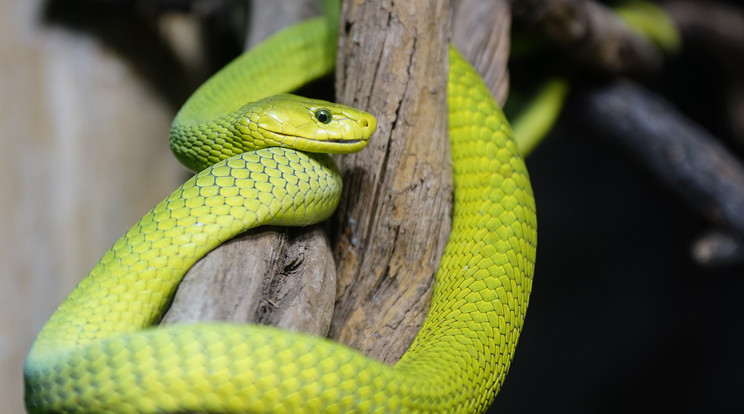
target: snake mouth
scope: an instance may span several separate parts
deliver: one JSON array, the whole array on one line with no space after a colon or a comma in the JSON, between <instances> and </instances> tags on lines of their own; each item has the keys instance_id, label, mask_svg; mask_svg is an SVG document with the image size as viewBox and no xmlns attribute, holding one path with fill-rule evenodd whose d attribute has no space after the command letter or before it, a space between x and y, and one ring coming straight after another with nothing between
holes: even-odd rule
<instances>
[{"instance_id":1,"label":"snake mouth","mask_svg":"<svg viewBox=\"0 0 744 414\"><path fill-rule=\"evenodd\" d=\"M278 146L294 149L307 152L320 153L347 154L359 151L365 147L368 142L368 138L358 139L319 139L303 137L304 136L279 134L274 133L274 140Z\"/></svg>"},{"instance_id":2,"label":"snake mouth","mask_svg":"<svg viewBox=\"0 0 744 414\"><path fill-rule=\"evenodd\" d=\"M368 140L358 139L354 140L336 139L327 139L329 140L325 140L319 141L321 140L314 140L317 142L340 143L343 144L357 144L362 142L366 142Z\"/></svg>"}]
</instances>

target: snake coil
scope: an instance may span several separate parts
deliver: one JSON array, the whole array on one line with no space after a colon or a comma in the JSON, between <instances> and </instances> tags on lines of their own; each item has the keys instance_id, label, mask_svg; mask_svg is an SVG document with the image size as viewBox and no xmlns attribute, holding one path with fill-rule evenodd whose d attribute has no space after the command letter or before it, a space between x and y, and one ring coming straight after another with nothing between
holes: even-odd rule
<instances>
[{"instance_id":1,"label":"snake coil","mask_svg":"<svg viewBox=\"0 0 744 414\"><path fill-rule=\"evenodd\" d=\"M377 124L371 115L347 107L285 95L241 106L246 95L256 99L292 88L305 80L289 77L302 66L302 76L312 78L333 68L333 56L324 39L329 36L324 21L315 19L287 30L230 64L192 96L173 122L171 145L177 157L189 167L201 171L148 213L114 245L51 317L36 339L25 364L26 402L29 412L452 412L482 412L489 406L506 375L522 326L532 285L536 240L535 207L528 175L507 121L477 73L451 48L448 94L455 191L452 232L437 273L429 315L410 348L396 365L390 367L327 339L285 332L271 327L220 323L205 323L154 328L185 271L212 248L248 228L266 224L304 225L325 219L334 210L342 182L329 156L304 152L349 152L361 149ZM282 80L267 89L255 78L271 72ZM247 144L241 137L253 136Z\"/></svg>"}]
</instances>

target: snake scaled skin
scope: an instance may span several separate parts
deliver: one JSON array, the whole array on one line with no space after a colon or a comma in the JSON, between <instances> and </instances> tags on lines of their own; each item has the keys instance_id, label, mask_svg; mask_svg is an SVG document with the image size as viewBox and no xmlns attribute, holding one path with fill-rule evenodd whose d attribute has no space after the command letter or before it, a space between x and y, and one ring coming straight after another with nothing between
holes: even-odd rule
<instances>
[{"instance_id":1,"label":"snake scaled skin","mask_svg":"<svg viewBox=\"0 0 744 414\"><path fill-rule=\"evenodd\" d=\"M272 412L284 413L411 412L482 412L490 405L508 370L525 315L532 283L536 241L535 208L528 174L504 116L477 73L451 48L448 93L455 190L452 232L437 273L429 314L414 342L398 363L390 367L327 339L287 332L265 326L206 323L147 328L158 321L185 269L213 247L249 227L270 223L301 225L322 220L334 209L341 181L328 156L302 152L280 146L238 154L252 145L237 140L238 132L256 130L261 122L226 113L240 106L237 95L266 96L305 81L288 75L312 78L332 69L333 58L324 21L315 19L288 29L232 63L193 95L174 121L172 148L180 160L195 170L216 162L183 185L138 222L103 258L62 304L41 331L28 356L25 368L27 410L31 412ZM304 119L288 129L307 138L329 139L331 145L319 145L310 139L296 139L302 150L347 152L360 149L375 126L374 118L358 110L282 95L259 104L272 108L274 99L305 107ZM320 127L318 106L348 113L329 117L356 119L356 125L339 128L363 132L345 144L327 132L315 132L307 123ZM259 112L267 124L280 125L284 115ZM287 78L279 84L260 80L267 71ZM276 146L272 133L258 139ZM189 143L209 143L217 147L192 147Z\"/></svg>"}]
</instances>

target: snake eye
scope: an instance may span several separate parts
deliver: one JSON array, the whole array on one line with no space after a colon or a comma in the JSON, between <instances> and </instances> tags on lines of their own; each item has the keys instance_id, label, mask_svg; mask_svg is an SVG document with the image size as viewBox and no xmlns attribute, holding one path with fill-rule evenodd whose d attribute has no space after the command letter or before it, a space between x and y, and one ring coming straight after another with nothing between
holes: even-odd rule
<instances>
[{"instance_id":1,"label":"snake eye","mask_svg":"<svg viewBox=\"0 0 744 414\"><path fill-rule=\"evenodd\" d=\"M320 109L316 111L315 111L314 115L318 121L324 124L327 124L331 122L332 118L331 112L329 110L325 109Z\"/></svg>"}]
</instances>

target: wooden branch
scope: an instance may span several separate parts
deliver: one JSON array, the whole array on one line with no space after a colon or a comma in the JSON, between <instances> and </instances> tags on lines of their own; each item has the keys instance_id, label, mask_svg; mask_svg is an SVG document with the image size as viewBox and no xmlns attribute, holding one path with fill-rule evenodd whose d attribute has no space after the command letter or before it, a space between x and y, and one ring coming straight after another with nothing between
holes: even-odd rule
<instances>
[{"instance_id":1,"label":"wooden branch","mask_svg":"<svg viewBox=\"0 0 744 414\"><path fill-rule=\"evenodd\" d=\"M506 101L509 89L509 78L507 66L510 48L511 11L509 3L505 0L453 0L452 42L463 55L475 68L481 75L499 104L503 106Z\"/></svg>"},{"instance_id":2,"label":"wooden branch","mask_svg":"<svg viewBox=\"0 0 744 414\"><path fill-rule=\"evenodd\" d=\"M637 85L627 81L618 81L607 85L583 88L573 94L568 108L571 118L595 131L597 137L601 137L622 148L645 165L653 174L714 225L733 236L733 240L743 240L744 233L744 165L713 137L706 131L680 114L670 103ZM716 249L707 249L705 261L716 263L717 259L709 255ZM717 249L724 254L732 249Z\"/></svg>"},{"instance_id":3,"label":"wooden branch","mask_svg":"<svg viewBox=\"0 0 744 414\"><path fill-rule=\"evenodd\" d=\"M300 228L288 229L276 227L266 227L252 230L220 246L193 267L179 286L172 305L162 323L186 322L204 320L219 320L235 322L250 322L273 325L292 330L323 336L328 332L335 294L335 278L328 278L327 274L335 272L329 243L321 226L314 226L307 229Z\"/></svg>"},{"instance_id":4,"label":"wooden branch","mask_svg":"<svg viewBox=\"0 0 744 414\"><path fill-rule=\"evenodd\" d=\"M247 49L259 43L278 30L317 15L320 14L319 2L315 1L281 0L273 1L250 1L249 22L245 43Z\"/></svg>"},{"instance_id":5,"label":"wooden branch","mask_svg":"<svg viewBox=\"0 0 744 414\"><path fill-rule=\"evenodd\" d=\"M331 337L384 362L395 362L409 346L427 312L433 277L450 230L451 192L450 161L447 128L446 86L448 65L449 3L444 0L412 0L404 2L370 2L351 0L342 6L337 71L337 101L368 110L378 118L378 128L365 151L337 159L344 174L344 196L337 212L338 236L334 251L338 266L338 298L331 329Z\"/></svg>"},{"instance_id":6,"label":"wooden branch","mask_svg":"<svg viewBox=\"0 0 744 414\"><path fill-rule=\"evenodd\" d=\"M568 54L587 65L615 74L641 74L658 70L662 60L661 53L650 43L630 30L611 10L593 1L587 0L511 0L514 16L527 24L534 25L551 41L558 45Z\"/></svg>"},{"instance_id":7,"label":"wooden branch","mask_svg":"<svg viewBox=\"0 0 744 414\"><path fill-rule=\"evenodd\" d=\"M320 335L327 334L333 305L336 280L330 244L319 226L304 228L273 228L269 230L259 229L222 245L208 254L188 271L179 287L164 323L173 323L206 319L211 320L217 319L239 322L267 323L291 330ZM265 36L292 22L285 19L262 19L252 31L258 36ZM270 5L279 9L293 7L306 10L295 1L284 0ZM299 12L293 17L301 19L307 16Z\"/></svg>"}]
</instances>

